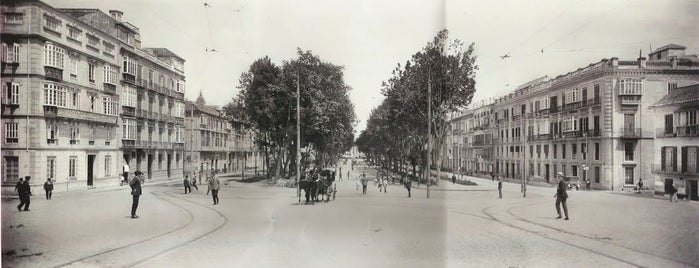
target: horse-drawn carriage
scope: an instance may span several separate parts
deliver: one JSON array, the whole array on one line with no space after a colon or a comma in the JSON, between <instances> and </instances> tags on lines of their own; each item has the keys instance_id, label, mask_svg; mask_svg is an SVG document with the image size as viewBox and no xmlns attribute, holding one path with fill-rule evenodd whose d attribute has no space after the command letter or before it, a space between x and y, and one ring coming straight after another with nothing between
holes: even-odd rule
<instances>
[{"instance_id":1,"label":"horse-drawn carriage","mask_svg":"<svg viewBox=\"0 0 699 268\"><path fill-rule=\"evenodd\" d=\"M323 170L311 170L307 175L303 175L300 182L300 188L304 190L306 199L306 202L316 201L325 199L326 202L330 200L330 196L334 201L337 192L335 182L335 171L327 169Z\"/></svg>"}]
</instances>

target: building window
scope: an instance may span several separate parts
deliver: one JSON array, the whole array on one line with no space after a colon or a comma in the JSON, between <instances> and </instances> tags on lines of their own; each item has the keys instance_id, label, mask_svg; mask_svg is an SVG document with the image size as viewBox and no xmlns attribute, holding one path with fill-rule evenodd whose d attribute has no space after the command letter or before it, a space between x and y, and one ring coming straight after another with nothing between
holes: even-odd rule
<instances>
[{"instance_id":1,"label":"building window","mask_svg":"<svg viewBox=\"0 0 699 268\"><path fill-rule=\"evenodd\" d=\"M557 144L554 144L553 147L553 159L557 159Z\"/></svg>"},{"instance_id":2,"label":"building window","mask_svg":"<svg viewBox=\"0 0 699 268\"><path fill-rule=\"evenodd\" d=\"M63 69L64 64L63 60L64 58L65 50L59 47L54 45L50 42L46 42L44 46L45 50L44 51L44 62L45 66L48 66L60 69Z\"/></svg>"},{"instance_id":3,"label":"building window","mask_svg":"<svg viewBox=\"0 0 699 268\"><path fill-rule=\"evenodd\" d=\"M594 168L595 178L595 183L599 183L600 181L601 171L599 166L595 166Z\"/></svg>"},{"instance_id":4,"label":"building window","mask_svg":"<svg viewBox=\"0 0 699 268\"><path fill-rule=\"evenodd\" d=\"M117 109L118 105L118 103L114 101L113 102L111 97L103 97L103 113L107 115L118 115Z\"/></svg>"},{"instance_id":5,"label":"building window","mask_svg":"<svg viewBox=\"0 0 699 268\"><path fill-rule=\"evenodd\" d=\"M68 176L72 178L76 177L76 173L77 157L75 156L70 156L69 161L69 172Z\"/></svg>"},{"instance_id":6,"label":"building window","mask_svg":"<svg viewBox=\"0 0 699 268\"><path fill-rule=\"evenodd\" d=\"M67 93L65 87L61 85L52 83L44 83L44 106L51 106L66 107L66 97Z\"/></svg>"},{"instance_id":7,"label":"building window","mask_svg":"<svg viewBox=\"0 0 699 268\"><path fill-rule=\"evenodd\" d=\"M163 156L162 154L158 154L158 169L162 169L163 161Z\"/></svg>"},{"instance_id":8,"label":"building window","mask_svg":"<svg viewBox=\"0 0 699 268\"><path fill-rule=\"evenodd\" d=\"M664 171L677 171L677 147L662 147L661 150L661 170Z\"/></svg>"},{"instance_id":9,"label":"building window","mask_svg":"<svg viewBox=\"0 0 699 268\"><path fill-rule=\"evenodd\" d=\"M89 82L94 83L95 81L95 65L91 63L89 63L88 66L88 74Z\"/></svg>"},{"instance_id":10,"label":"building window","mask_svg":"<svg viewBox=\"0 0 699 268\"><path fill-rule=\"evenodd\" d=\"M641 79L621 79L619 82L619 94L622 95L642 95L643 89L643 84Z\"/></svg>"},{"instance_id":11,"label":"building window","mask_svg":"<svg viewBox=\"0 0 699 268\"><path fill-rule=\"evenodd\" d=\"M572 149L572 159L576 159L577 157L577 144L575 143L571 145Z\"/></svg>"},{"instance_id":12,"label":"building window","mask_svg":"<svg viewBox=\"0 0 699 268\"><path fill-rule=\"evenodd\" d=\"M112 162L111 155L107 155L105 156L104 169L105 177L107 177L111 176L111 168Z\"/></svg>"},{"instance_id":13,"label":"building window","mask_svg":"<svg viewBox=\"0 0 699 268\"><path fill-rule=\"evenodd\" d=\"M60 20L50 16L46 15L44 15L44 29L46 29L54 32L60 34L61 30L60 28L62 24Z\"/></svg>"},{"instance_id":14,"label":"building window","mask_svg":"<svg viewBox=\"0 0 699 268\"><path fill-rule=\"evenodd\" d=\"M549 145L545 144L543 148L544 150L544 159L548 159Z\"/></svg>"},{"instance_id":15,"label":"building window","mask_svg":"<svg viewBox=\"0 0 699 268\"><path fill-rule=\"evenodd\" d=\"M18 123L5 123L5 142L8 143L18 143Z\"/></svg>"},{"instance_id":16,"label":"building window","mask_svg":"<svg viewBox=\"0 0 699 268\"><path fill-rule=\"evenodd\" d=\"M106 64L105 66L104 64L104 83L112 84L113 85L117 85L118 83L118 75L117 68L115 68L110 65Z\"/></svg>"},{"instance_id":17,"label":"building window","mask_svg":"<svg viewBox=\"0 0 699 268\"><path fill-rule=\"evenodd\" d=\"M78 59L71 57L70 59L70 63L69 67L70 75L71 78L77 78L78 68Z\"/></svg>"},{"instance_id":18,"label":"building window","mask_svg":"<svg viewBox=\"0 0 699 268\"><path fill-rule=\"evenodd\" d=\"M13 12L6 12L5 14L4 12L5 22L7 24L23 24L24 15L23 13Z\"/></svg>"},{"instance_id":19,"label":"building window","mask_svg":"<svg viewBox=\"0 0 699 268\"><path fill-rule=\"evenodd\" d=\"M625 145L625 161L634 161L634 143L632 142L626 142Z\"/></svg>"},{"instance_id":20,"label":"building window","mask_svg":"<svg viewBox=\"0 0 699 268\"><path fill-rule=\"evenodd\" d=\"M136 121L132 119L122 119L122 121L123 139L131 140L135 140L136 138Z\"/></svg>"},{"instance_id":21,"label":"building window","mask_svg":"<svg viewBox=\"0 0 699 268\"><path fill-rule=\"evenodd\" d=\"M571 165L571 170L572 176L578 176L578 166L576 165Z\"/></svg>"},{"instance_id":22,"label":"building window","mask_svg":"<svg viewBox=\"0 0 699 268\"><path fill-rule=\"evenodd\" d=\"M19 95L21 87L21 84L12 82L10 83L3 84L4 91L5 93L5 103L9 104L18 105L20 104Z\"/></svg>"},{"instance_id":23,"label":"building window","mask_svg":"<svg viewBox=\"0 0 699 268\"><path fill-rule=\"evenodd\" d=\"M17 182L19 179L19 157L17 156L5 156L4 159L4 171L3 173L5 177L4 179L8 182Z\"/></svg>"},{"instance_id":24,"label":"building window","mask_svg":"<svg viewBox=\"0 0 699 268\"><path fill-rule=\"evenodd\" d=\"M56 162L56 157L52 156L48 156L50 157L47 157L47 170L46 177L49 178L55 178Z\"/></svg>"},{"instance_id":25,"label":"building window","mask_svg":"<svg viewBox=\"0 0 699 268\"><path fill-rule=\"evenodd\" d=\"M595 156L594 160L600 160L600 145L599 143L595 143L594 148L595 146Z\"/></svg>"},{"instance_id":26,"label":"building window","mask_svg":"<svg viewBox=\"0 0 699 268\"><path fill-rule=\"evenodd\" d=\"M71 133L70 134L70 144L79 144L80 135L78 127L74 127L70 128Z\"/></svg>"},{"instance_id":27,"label":"building window","mask_svg":"<svg viewBox=\"0 0 699 268\"><path fill-rule=\"evenodd\" d=\"M2 43L2 54L0 55L2 58L2 62L13 63L19 63L20 59L20 45L16 43L11 46L11 47L7 44L6 43Z\"/></svg>"},{"instance_id":28,"label":"building window","mask_svg":"<svg viewBox=\"0 0 699 268\"><path fill-rule=\"evenodd\" d=\"M136 88L131 87L127 86L124 86L121 94L122 106L132 107L136 107L137 105L137 97L138 97L137 93Z\"/></svg>"},{"instance_id":29,"label":"building window","mask_svg":"<svg viewBox=\"0 0 699 268\"><path fill-rule=\"evenodd\" d=\"M79 109L80 108L79 93L80 92L72 92L71 95L72 95L71 100L71 107L75 109Z\"/></svg>"},{"instance_id":30,"label":"building window","mask_svg":"<svg viewBox=\"0 0 699 268\"><path fill-rule=\"evenodd\" d=\"M72 27L69 26L68 29L68 38L78 42L81 42L82 40L82 30Z\"/></svg>"},{"instance_id":31,"label":"building window","mask_svg":"<svg viewBox=\"0 0 699 268\"><path fill-rule=\"evenodd\" d=\"M135 58L127 56L123 56L122 59L123 59L122 72L125 73L132 74L130 75L136 76L137 74L137 63Z\"/></svg>"},{"instance_id":32,"label":"building window","mask_svg":"<svg viewBox=\"0 0 699 268\"><path fill-rule=\"evenodd\" d=\"M624 171L625 177L625 184L629 185L633 185L634 183L634 168L632 167L625 167L625 173Z\"/></svg>"},{"instance_id":33,"label":"building window","mask_svg":"<svg viewBox=\"0 0 699 268\"><path fill-rule=\"evenodd\" d=\"M582 159L585 160L587 159L587 143L581 143L581 147Z\"/></svg>"},{"instance_id":34,"label":"building window","mask_svg":"<svg viewBox=\"0 0 699 268\"><path fill-rule=\"evenodd\" d=\"M87 38L88 44L96 49L97 49L98 43L99 45L100 39L98 37L88 34L86 34Z\"/></svg>"},{"instance_id":35,"label":"building window","mask_svg":"<svg viewBox=\"0 0 699 268\"><path fill-rule=\"evenodd\" d=\"M54 124L50 124L48 125L47 126L47 143L50 144L56 144L58 139L59 130L58 125Z\"/></svg>"},{"instance_id":36,"label":"building window","mask_svg":"<svg viewBox=\"0 0 699 268\"><path fill-rule=\"evenodd\" d=\"M562 157L560 158L565 159L566 159L566 149L567 145L565 144L561 144L562 150Z\"/></svg>"},{"instance_id":37,"label":"building window","mask_svg":"<svg viewBox=\"0 0 699 268\"><path fill-rule=\"evenodd\" d=\"M92 112L96 111L95 110L96 97L94 96L89 96L90 102L90 111Z\"/></svg>"}]
</instances>

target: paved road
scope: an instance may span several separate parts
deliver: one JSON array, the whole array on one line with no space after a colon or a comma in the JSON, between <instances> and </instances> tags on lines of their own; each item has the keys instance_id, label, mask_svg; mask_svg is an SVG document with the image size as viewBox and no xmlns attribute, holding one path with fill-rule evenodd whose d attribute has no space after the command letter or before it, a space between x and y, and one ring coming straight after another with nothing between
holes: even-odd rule
<instances>
[{"instance_id":1,"label":"paved road","mask_svg":"<svg viewBox=\"0 0 699 268\"><path fill-rule=\"evenodd\" d=\"M184 195L182 188L175 184L146 187L139 211L140 219L129 219L130 199L126 188L58 194L49 202L35 196L31 212L18 212L13 208L17 201L2 201L2 267L48 267L57 266L80 267L192 267L474 267L609 266L690 267L699 263L698 205L686 202L675 203L649 198L639 198L602 192L572 192L569 202L571 221L556 220L551 188L529 187L527 199L522 198L517 184L505 184L504 199L498 199L494 184L488 180L472 178L479 186L454 185L443 180L432 194L432 198L426 200L424 189L413 189L413 198L408 198L405 189L397 185L389 186L388 193L379 192L377 187L371 185L366 196L356 189L356 181L346 179L347 167L343 167L344 180L337 183L337 199L328 203L298 204L294 189L268 187L258 184L243 184L232 182L221 190L219 205L213 206L203 187L191 194ZM360 173L360 167L354 167L353 177Z\"/></svg>"}]
</instances>

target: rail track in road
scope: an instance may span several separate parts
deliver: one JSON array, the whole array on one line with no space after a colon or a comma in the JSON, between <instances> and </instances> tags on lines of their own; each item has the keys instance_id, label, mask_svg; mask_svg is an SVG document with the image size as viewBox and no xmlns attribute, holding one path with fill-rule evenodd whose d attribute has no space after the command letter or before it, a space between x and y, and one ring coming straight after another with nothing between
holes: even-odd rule
<instances>
[{"instance_id":1,"label":"rail track in road","mask_svg":"<svg viewBox=\"0 0 699 268\"><path fill-rule=\"evenodd\" d=\"M81 263L88 262L99 264L101 259L111 255L117 255L124 251L126 251L153 241L167 237L169 235L177 235L177 232L182 230L191 226L194 221L194 214L189 210L183 206L165 198L154 191L150 193L160 199L177 207L187 214L187 222L171 230L137 241L113 248L105 250L64 263L53 267L65 267ZM167 247L135 260L130 260L126 263L117 265L123 267L133 267L143 263L174 250L190 244L204 238L209 235L223 228L228 222L228 218L217 210L184 198L179 197L170 192L162 192L167 196L191 203L197 206L203 207L216 213L223 221L218 225L210 229L203 233L176 244Z\"/></svg>"},{"instance_id":2,"label":"rail track in road","mask_svg":"<svg viewBox=\"0 0 699 268\"><path fill-rule=\"evenodd\" d=\"M480 218L531 234L576 248L629 265L639 267L648 267L648 264L640 264L633 260L634 258L626 254L617 254L625 257L611 255L614 253L607 253L589 246L583 244L598 243L604 244L609 247L613 247L617 248L616 252L631 252L634 254L658 259L667 264L669 264L673 267L681 266L696 267L695 264L688 263L652 253L632 248L607 241L600 240L599 238L575 233L566 230L537 223L523 218L512 213L512 209L534 205L547 201L538 201L519 205L511 206L504 211L508 216L520 221L555 232L553 234L544 232L530 228L519 226L514 223L505 221L501 218L496 217L492 209L503 207L502 205L483 208L481 211L485 216L478 215L474 213L470 212L453 209L448 210L449 213L455 213ZM576 243L555 237L563 234L569 236L573 236L585 241Z\"/></svg>"}]
</instances>

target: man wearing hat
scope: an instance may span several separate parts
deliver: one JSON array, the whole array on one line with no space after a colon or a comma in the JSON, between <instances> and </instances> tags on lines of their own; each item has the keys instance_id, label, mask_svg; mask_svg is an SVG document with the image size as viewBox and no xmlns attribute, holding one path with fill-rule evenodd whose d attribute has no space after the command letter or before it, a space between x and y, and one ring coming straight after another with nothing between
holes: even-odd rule
<instances>
[{"instance_id":1,"label":"man wearing hat","mask_svg":"<svg viewBox=\"0 0 699 268\"><path fill-rule=\"evenodd\" d=\"M560 210L560 206L562 203L565 216L565 220L569 220L568 213L567 205L566 202L568 197L566 189L567 189L566 184L566 183L569 179L568 178L564 176L562 172L559 172L558 175L560 179L558 183L557 189L557 193L554 196L556 199L555 207L558 215L557 219L563 218L561 216Z\"/></svg>"},{"instance_id":2,"label":"man wearing hat","mask_svg":"<svg viewBox=\"0 0 699 268\"><path fill-rule=\"evenodd\" d=\"M133 174L135 175L133 179L129 182L129 184L132 190L131 193L133 202L132 200L131 218L135 219L139 217L136 215L136 211L138 207L140 195L142 194L142 190L141 186L143 182L143 173L139 171L137 171Z\"/></svg>"}]
</instances>

